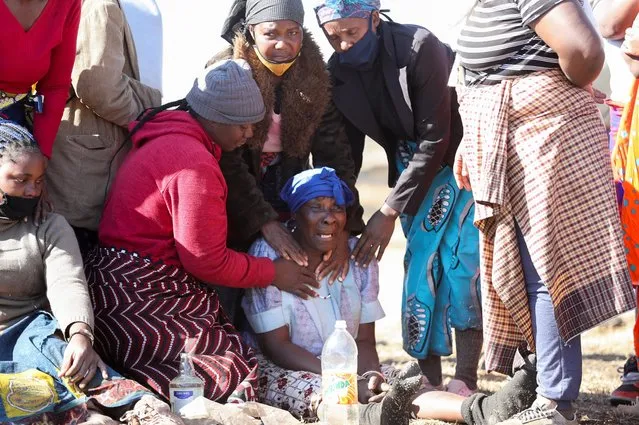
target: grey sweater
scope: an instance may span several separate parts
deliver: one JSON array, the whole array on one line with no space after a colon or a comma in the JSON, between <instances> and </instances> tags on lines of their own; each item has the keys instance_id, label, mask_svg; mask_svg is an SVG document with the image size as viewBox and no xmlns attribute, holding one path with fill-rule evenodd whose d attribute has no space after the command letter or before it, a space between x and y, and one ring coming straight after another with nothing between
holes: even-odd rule
<instances>
[{"instance_id":1,"label":"grey sweater","mask_svg":"<svg viewBox=\"0 0 639 425\"><path fill-rule=\"evenodd\" d=\"M75 322L84 322L93 328L93 313L83 269L81 256L73 230L62 216L52 213L41 226L36 227L31 219L16 222L0 219L0 332L18 319L40 309L50 310L58 321L62 331L66 332L69 325Z\"/></svg>"}]
</instances>

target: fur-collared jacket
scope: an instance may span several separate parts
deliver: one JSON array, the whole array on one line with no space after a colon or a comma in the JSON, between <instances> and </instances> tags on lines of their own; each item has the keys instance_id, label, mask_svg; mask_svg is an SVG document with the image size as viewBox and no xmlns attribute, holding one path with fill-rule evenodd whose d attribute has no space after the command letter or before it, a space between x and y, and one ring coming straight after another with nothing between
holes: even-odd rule
<instances>
[{"instance_id":1,"label":"fur-collared jacket","mask_svg":"<svg viewBox=\"0 0 639 425\"><path fill-rule=\"evenodd\" d=\"M282 182L307 168L325 166L332 167L354 192L356 201L348 210L347 229L355 235L363 230L362 211L355 187L356 175L349 142L344 129L342 115L332 102L330 80L319 48L308 31L304 31L304 40L300 56L279 82L281 86L280 106L282 154L281 158ZM234 246L246 248L259 233L262 226L270 221L278 219L278 213L265 199L259 185L261 178L260 162L262 149L267 138L276 99L277 78L260 62L252 46L241 33L235 37L233 47L217 55L209 63L223 59L236 58L245 59L249 64L263 97L267 111L265 119L254 126L254 136L244 147L230 153L223 154L220 164L228 186L227 212L229 220L229 242Z\"/></svg>"}]
</instances>

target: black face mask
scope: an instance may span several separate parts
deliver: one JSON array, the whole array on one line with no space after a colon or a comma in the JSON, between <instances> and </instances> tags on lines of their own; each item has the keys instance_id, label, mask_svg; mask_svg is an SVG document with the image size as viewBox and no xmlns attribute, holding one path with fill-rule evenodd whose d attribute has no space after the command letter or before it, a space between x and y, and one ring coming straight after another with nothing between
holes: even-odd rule
<instances>
[{"instance_id":1,"label":"black face mask","mask_svg":"<svg viewBox=\"0 0 639 425\"><path fill-rule=\"evenodd\" d=\"M31 198L11 196L2 193L2 198L0 198L0 218L3 218L11 220L19 220L33 215L40 199L40 197Z\"/></svg>"}]
</instances>

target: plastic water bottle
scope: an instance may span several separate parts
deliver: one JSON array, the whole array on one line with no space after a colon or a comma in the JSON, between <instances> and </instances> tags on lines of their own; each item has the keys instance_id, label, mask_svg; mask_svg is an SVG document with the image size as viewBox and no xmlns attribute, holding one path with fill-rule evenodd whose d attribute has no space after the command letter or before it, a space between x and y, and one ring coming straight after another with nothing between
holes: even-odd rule
<instances>
[{"instance_id":1,"label":"plastic water bottle","mask_svg":"<svg viewBox=\"0 0 639 425\"><path fill-rule=\"evenodd\" d=\"M323 348L321 357L322 375L322 402L319 414L321 422L328 425L359 425L359 415L357 375L358 352L356 342L347 330L346 321L336 321L335 330L326 341Z\"/></svg>"},{"instance_id":2,"label":"plastic water bottle","mask_svg":"<svg viewBox=\"0 0 639 425\"><path fill-rule=\"evenodd\" d=\"M203 396L204 390L204 381L195 375L191 355L187 353L181 353L180 372L178 376L169 383L169 395L172 412L181 415L180 410L198 397Z\"/></svg>"}]
</instances>

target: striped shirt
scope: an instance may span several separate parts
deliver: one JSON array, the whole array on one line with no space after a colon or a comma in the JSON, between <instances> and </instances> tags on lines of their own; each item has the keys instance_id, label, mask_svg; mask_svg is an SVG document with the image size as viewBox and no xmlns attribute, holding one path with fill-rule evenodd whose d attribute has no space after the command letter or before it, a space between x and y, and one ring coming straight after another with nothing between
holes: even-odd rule
<instances>
[{"instance_id":1,"label":"striped shirt","mask_svg":"<svg viewBox=\"0 0 639 425\"><path fill-rule=\"evenodd\" d=\"M461 32L458 43L458 52L464 73L465 85L496 84L505 79L547 69L559 68L558 56L529 26L558 4L566 0L478 0Z\"/></svg>"}]
</instances>

